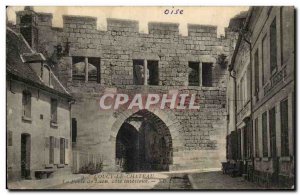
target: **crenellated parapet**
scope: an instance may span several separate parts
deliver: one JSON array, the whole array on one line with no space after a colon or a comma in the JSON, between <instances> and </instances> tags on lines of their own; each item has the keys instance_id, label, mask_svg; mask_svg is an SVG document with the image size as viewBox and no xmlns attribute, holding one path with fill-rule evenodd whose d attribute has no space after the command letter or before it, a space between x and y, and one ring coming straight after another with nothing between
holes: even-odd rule
<instances>
[{"instance_id":1,"label":"crenellated parapet","mask_svg":"<svg viewBox=\"0 0 300 195\"><path fill-rule=\"evenodd\" d=\"M194 36L211 37L217 37L217 26L209 25L190 24L188 24L188 36Z\"/></svg>"},{"instance_id":2,"label":"crenellated parapet","mask_svg":"<svg viewBox=\"0 0 300 195\"><path fill-rule=\"evenodd\" d=\"M177 23L172 23L154 22L149 22L148 25L148 30L149 34L155 34L172 35L179 35L179 24Z\"/></svg>"},{"instance_id":3,"label":"crenellated parapet","mask_svg":"<svg viewBox=\"0 0 300 195\"><path fill-rule=\"evenodd\" d=\"M86 29L91 29L96 30L97 28L97 19L96 17L82 16L76 16L64 15L63 18L63 28L65 29L69 28Z\"/></svg>"},{"instance_id":4,"label":"crenellated parapet","mask_svg":"<svg viewBox=\"0 0 300 195\"><path fill-rule=\"evenodd\" d=\"M138 33L139 31L139 25L138 21L132 20L116 19L112 18L108 18L107 21L107 30L110 31L115 31L130 32L134 32Z\"/></svg>"}]
</instances>

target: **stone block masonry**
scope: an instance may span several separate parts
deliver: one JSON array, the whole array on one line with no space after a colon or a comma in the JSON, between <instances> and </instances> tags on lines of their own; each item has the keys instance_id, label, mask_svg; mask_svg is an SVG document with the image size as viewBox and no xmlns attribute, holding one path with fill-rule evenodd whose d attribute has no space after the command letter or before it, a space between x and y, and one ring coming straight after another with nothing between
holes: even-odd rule
<instances>
[{"instance_id":1,"label":"stone block masonry","mask_svg":"<svg viewBox=\"0 0 300 195\"><path fill-rule=\"evenodd\" d=\"M225 160L226 112L226 69L218 63L218 58L222 53L230 58L233 48L231 44L235 38L234 34L227 28L225 37L217 38L217 26L188 24L188 36L182 36L179 32L179 24L173 23L149 22L148 27L148 33L140 33L138 21L115 19L107 19L107 31L97 30L97 19L92 17L72 16L63 16L63 29L51 28L51 22L43 22L43 26L48 23L49 27L39 27L43 36L39 38L38 42L41 52L46 53L50 60L55 52L52 47L61 44L64 50L68 42L68 53L59 58L53 63L56 73L65 86L71 91L76 100L75 104L72 109L72 117L77 119L77 141L74 150L91 152L101 154L106 165L104 170L116 170L116 143L118 131L123 123L136 113L127 110L109 111L102 112L99 108L100 96L109 91L128 94L140 93L144 94L153 93L161 94L166 93L184 93L195 94L199 100L200 109L196 111L152 110L147 111L153 113L168 127L171 137L171 154L170 170L183 169L220 167L220 161ZM154 61L158 63L158 85L135 85L133 60L139 60L144 63ZM74 80L74 57L83 57L83 59L100 58L100 67L95 76L99 76L99 82L87 80ZM193 62L199 65L197 78L199 78L199 86L189 86L189 62ZM204 63L211 65L209 82L211 86L204 86Z\"/></svg>"}]
</instances>

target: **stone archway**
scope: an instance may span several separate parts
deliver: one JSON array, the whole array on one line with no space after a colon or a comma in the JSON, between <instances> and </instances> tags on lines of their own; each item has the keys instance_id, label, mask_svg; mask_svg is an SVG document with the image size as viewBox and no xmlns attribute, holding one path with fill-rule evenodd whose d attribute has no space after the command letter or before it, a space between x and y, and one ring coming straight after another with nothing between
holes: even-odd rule
<instances>
[{"instance_id":1,"label":"stone archway","mask_svg":"<svg viewBox=\"0 0 300 195\"><path fill-rule=\"evenodd\" d=\"M114 147L115 157L115 163L119 171L166 171L172 169L173 166L179 164L176 162L178 155L178 153L183 147L179 134L181 127L175 116L160 110L141 110L137 111L128 110L120 112L112 127L111 138Z\"/></svg>"}]
</instances>

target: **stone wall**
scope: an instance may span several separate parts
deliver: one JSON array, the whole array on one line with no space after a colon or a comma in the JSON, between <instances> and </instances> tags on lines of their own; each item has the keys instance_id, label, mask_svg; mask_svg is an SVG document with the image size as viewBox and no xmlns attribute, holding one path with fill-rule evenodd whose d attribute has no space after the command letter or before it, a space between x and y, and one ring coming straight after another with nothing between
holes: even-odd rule
<instances>
[{"instance_id":1,"label":"stone wall","mask_svg":"<svg viewBox=\"0 0 300 195\"><path fill-rule=\"evenodd\" d=\"M39 38L40 51L47 54L49 60L52 60L55 71L61 81L72 93L76 100L75 104L72 109L72 117L77 119L78 135L74 150L94 152L103 155L104 164L108 165L105 169L114 169L115 159L115 140L118 129L124 121L119 119L119 115L129 117L134 112L124 110L112 111L99 111L99 100L101 95L110 90L129 94L142 93L185 93L196 94L200 102L200 110L194 111L155 110L153 111L168 126L171 132L173 143L173 169L207 168L220 166L220 161L225 160L226 112L226 78L227 70L219 64L218 58L221 53L230 57L234 45L235 34L226 29L225 37L217 38L217 26L189 24L188 29L188 36L182 36L179 32L179 24L171 23L150 22L148 26L149 34L139 32L139 25L137 21L114 19L107 19L107 31L97 30L97 19L92 17L70 16L63 16L63 28L59 29L51 27L51 22L45 22L39 28L42 35ZM79 81L72 80L72 56L99 57L101 61L101 78L100 83ZM133 85L133 59L157 60L159 68L159 86L141 86ZM194 86L188 86L188 62L200 62L200 78L201 76L201 63L212 63L212 87ZM68 41L69 51L61 57L56 58L53 46L61 44L65 50Z\"/></svg>"}]
</instances>

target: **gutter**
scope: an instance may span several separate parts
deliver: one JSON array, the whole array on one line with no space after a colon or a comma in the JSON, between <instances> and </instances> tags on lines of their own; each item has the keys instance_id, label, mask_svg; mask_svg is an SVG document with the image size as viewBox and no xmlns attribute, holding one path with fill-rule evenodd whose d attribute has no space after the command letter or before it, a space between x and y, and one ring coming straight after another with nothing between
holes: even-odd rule
<instances>
[{"instance_id":1,"label":"gutter","mask_svg":"<svg viewBox=\"0 0 300 195\"><path fill-rule=\"evenodd\" d=\"M7 77L9 77L13 79L15 79L19 81L27 83L33 86L43 90L47 91L51 93L56 94L62 97L66 98L70 101L75 101L75 99L70 95L60 92L56 90L43 85L35 82L29 79L21 77L12 73L7 71Z\"/></svg>"}]
</instances>

